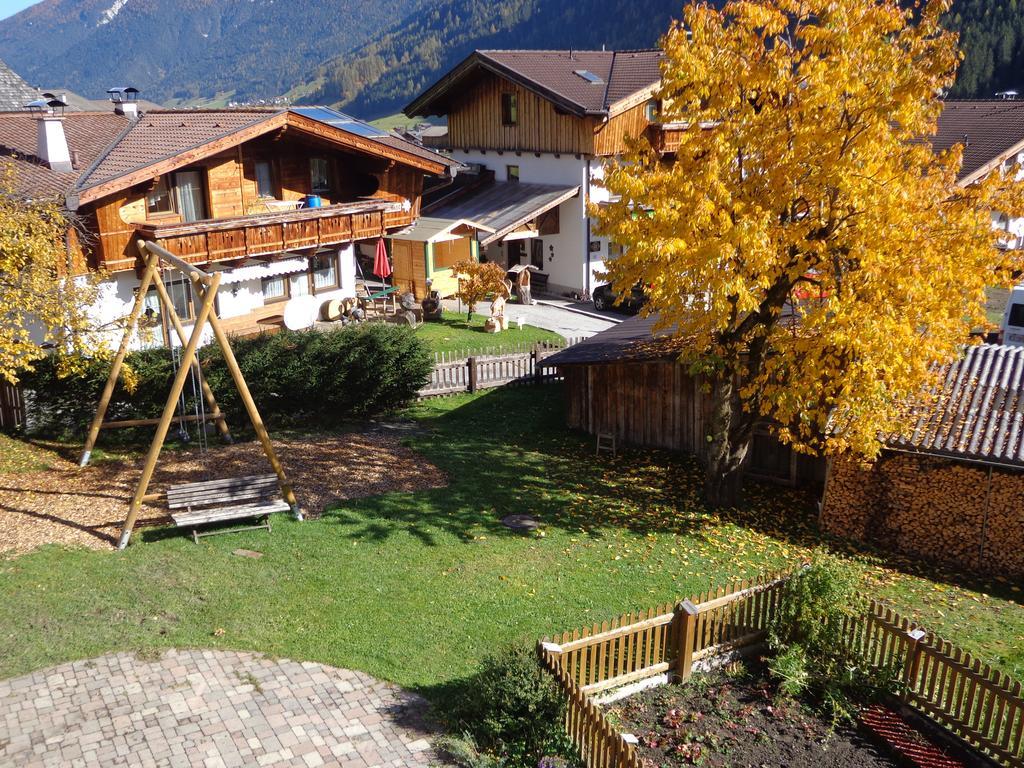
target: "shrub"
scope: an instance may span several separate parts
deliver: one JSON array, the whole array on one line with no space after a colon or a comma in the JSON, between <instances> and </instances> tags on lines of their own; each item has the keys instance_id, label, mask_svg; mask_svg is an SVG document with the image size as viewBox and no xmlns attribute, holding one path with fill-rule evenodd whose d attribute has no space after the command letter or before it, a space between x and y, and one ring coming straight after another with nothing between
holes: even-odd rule
<instances>
[{"instance_id":1,"label":"shrub","mask_svg":"<svg viewBox=\"0 0 1024 768\"><path fill-rule=\"evenodd\" d=\"M23 385L30 394L31 431L61 437L79 437L85 432L94 414L98 399L110 371L110 361L95 359L86 363L82 373L71 376L62 376L56 357L48 357L35 364L35 370L23 376ZM113 392L107 413L107 420L150 418L159 416L171 387L174 371L170 350L163 347L132 352L126 358L122 374ZM186 407L192 408L191 389L186 385Z\"/></svg>"},{"instance_id":2,"label":"shrub","mask_svg":"<svg viewBox=\"0 0 1024 768\"><path fill-rule=\"evenodd\" d=\"M857 580L852 570L835 558L820 555L812 565L794 574L783 587L779 608L771 622L768 635L769 647L773 654L768 663L770 672L779 682L780 693L793 697L806 695L834 720L848 719L853 716L855 703L870 699L882 691L890 689L893 678L890 670L876 671L848 649L842 630L845 619L858 603Z\"/></svg>"},{"instance_id":3,"label":"shrub","mask_svg":"<svg viewBox=\"0 0 1024 768\"><path fill-rule=\"evenodd\" d=\"M534 652L529 648L513 647L483 660L480 670L471 680L452 713L452 719L472 737L477 745L508 768L535 768L544 757L568 753L570 748L564 732L565 700L554 679L543 670Z\"/></svg>"},{"instance_id":4,"label":"shrub","mask_svg":"<svg viewBox=\"0 0 1024 768\"><path fill-rule=\"evenodd\" d=\"M425 382L432 367L432 360L423 342L407 328L383 324L369 324L326 331L288 331L234 341L232 348L251 392L263 415L283 420L312 417L332 421L393 410L409 403ZM204 370L222 408L232 420L244 419L244 409L218 347L204 349L202 357Z\"/></svg>"},{"instance_id":5,"label":"shrub","mask_svg":"<svg viewBox=\"0 0 1024 768\"><path fill-rule=\"evenodd\" d=\"M428 377L433 362L423 342L407 328L394 325L375 324L327 331L284 331L279 334L232 340L232 349L263 418L278 422L305 419L329 422L388 411L409 404ZM38 362L35 372L24 376L24 387L30 391L33 432L64 437L80 437L88 426L109 370L109 360L91 360L81 375L61 378L53 358ZM169 392L175 372L170 350L161 347L129 353L126 359L126 370L115 388L106 419L110 420L159 417ZM199 351L204 373L230 423L241 426L249 421L218 345L212 345ZM185 381L185 411L191 413L196 405L190 379ZM104 433L104 441L149 434L120 431Z\"/></svg>"}]
</instances>

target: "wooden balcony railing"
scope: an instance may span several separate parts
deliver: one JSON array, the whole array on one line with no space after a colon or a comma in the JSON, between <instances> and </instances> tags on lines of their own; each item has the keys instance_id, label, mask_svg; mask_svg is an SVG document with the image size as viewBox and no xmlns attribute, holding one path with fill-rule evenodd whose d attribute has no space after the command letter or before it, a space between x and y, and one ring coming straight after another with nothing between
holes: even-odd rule
<instances>
[{"instance_id":1,"label":"wooden balcony railing","mask_svg":"<svg viewBox=\"0 0 1024 768\"><path fill-rule=\"evenodd\" d=\"M400 203L382 200L338 204L324 207L175 224L144 223L136 230L143 239L155 242L181 258L192 263L236 259L340 244L380 236L386 229L412 225L413 219L412 211L404 211Z\"/></svg>"},{"instance_id":2,"label":"wooden balcony railing","mask_svg":"<svg viewBox=\"0 0 1024 768\"><path fill-rule=\"evenodd\" d=\"M663 154L670 154L677 151L682 133L687 127L682 124L676 123L656 124L648 125L647 132L648 139L655 150Z\"/></svg>"}]
</instances>

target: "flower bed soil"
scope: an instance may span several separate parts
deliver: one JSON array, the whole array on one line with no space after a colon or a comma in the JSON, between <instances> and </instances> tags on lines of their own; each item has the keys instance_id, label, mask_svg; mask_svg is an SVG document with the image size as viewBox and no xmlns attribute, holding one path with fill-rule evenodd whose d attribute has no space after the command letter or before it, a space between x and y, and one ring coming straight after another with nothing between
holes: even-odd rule
<instances>
[{"instance_id":1,"label":"flower bed soil","mask_svg":"<svg viewBox=\"0 0 1024 768\"><path fill-rule=\"evenodd\" d=\"M905 764L870 741L854 726L839 724L835 726L819 718L798 702L782 700L776 696L775 687L756 672L732 675L717 671L694 676L687 684L661 686L632 696L609 706L608 717L622 733L634 733L639 739L638 749L645 766L658 767L702 765L726 768L878 768Z\"/></svg>"}]
</instances>

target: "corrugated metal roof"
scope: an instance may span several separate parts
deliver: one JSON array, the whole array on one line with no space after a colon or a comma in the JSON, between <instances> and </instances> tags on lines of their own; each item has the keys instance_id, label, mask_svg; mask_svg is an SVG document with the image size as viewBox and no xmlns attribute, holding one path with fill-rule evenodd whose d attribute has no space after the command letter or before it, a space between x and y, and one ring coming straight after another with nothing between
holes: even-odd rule
<instances>
[{"instance_id":1,"label":"corrugated metal roof","mask_svg":"<svg viewBox=\"0 0 1024 768\"><path fill-rule=\"evenodd\" d=\"M922 406L913 427L904 434L890 436L886 442L890 448L928 454L1018 466L1024 466L1024 348L1001 345L980 345L967 347L963 358L945 368L937 394L927 407Z\"/></svg>"}]
</instances>

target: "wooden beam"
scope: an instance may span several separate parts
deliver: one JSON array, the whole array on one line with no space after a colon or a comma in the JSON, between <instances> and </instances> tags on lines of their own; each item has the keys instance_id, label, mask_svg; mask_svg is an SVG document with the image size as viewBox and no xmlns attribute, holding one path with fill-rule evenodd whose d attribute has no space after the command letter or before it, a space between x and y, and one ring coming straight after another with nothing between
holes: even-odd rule
<instances>
[{"instance_id":1,"label":"wooden beam","mask_svg":"<svg viewBox=\"0 0 1024 768\"><path fill-rule=\"evenodd\" d=\"M106 421L101 424L101 429L129 428L134 427L151 426L159 424L160 418L147 418L145 419L133 419L113 421ZM205 419L203 417L192 414L178 415L174 416L174 421L195 422ZM224 422L226 418L222 415L204 417L215 421Z\"/></svg>"},{"instance_id":2,"label":"wooden beam","mask_svg":"<svg viewBox=\"0 0 1024 768\"><path fill-rule=\"evenodd\" d=\"M165 248L153 242L141 240L138 241L140 250L145 250L151 253L155 253L159 258L164 260L180 270L186 273L193 282L199 282L208 286L212 284L212 276L171 253Z\"/></svg>"},{"instance_id":3,"label":"wooden beam","mask_svg":"<svg viewBox=\"0 0 1024 768\"><path fill-rule=\"evenodd\" d=\"M179 397L191 368L205 325L213 310L213 304L221 278L219 273L211 276L210 282L202 291L202 303L196 318L194 328L182 355L180 365L175 377L143 466L142 472L121 531L118 547L121 551L127 546L154 471L170 425L176 411Z\"/></svg>"},{"instance_id":4,"label":"wooden beam","mask_svg":"<svg viewBox=\"0 0 1024 768\"><path fill-rule=\"evenodd\" d=\"M214 420L223 439L229 443L233 442L226 420L223 416L213 393L202 373L201 365L197 355L193 362L193 370L200 384L203 396L211 412L210 418ZM187 334L161 279L156 281L156 290L165 309L163 315L168 316L183 348L187 342ZM140 252L144 250L141 241L139 241Z\"/></svg>"},{"instance_id":5,"label":"wooden beam","mask_svg":"<svg viewBox=\"0 0 1024 768\"><path fill-rule=\"evenodd\" d=\"M144 304L147 291L156 271L158 260L156 254L149 254L143 276L117 352L115 356L88 433L79 464L84 468L89 462L115 386L130 344L132 334L137 326Z\"/></svg>"},{"instance_id":6,"label":"wooden beam","mask_svg":"<svg viewBox=\"0 0 1024 768\"><path fill-rule=\"evenodd\" d=\"M224 359L248 414L253 427L269 462L278 478L282 494L298 520L303 520L303 515L295 496L294 491L277 456L264 423L234 355L228 338L215 311L210 314L210 323L217 341L221 349ZM208 287L206 291L212 291Z\"/></svg>"}]
</instances>

